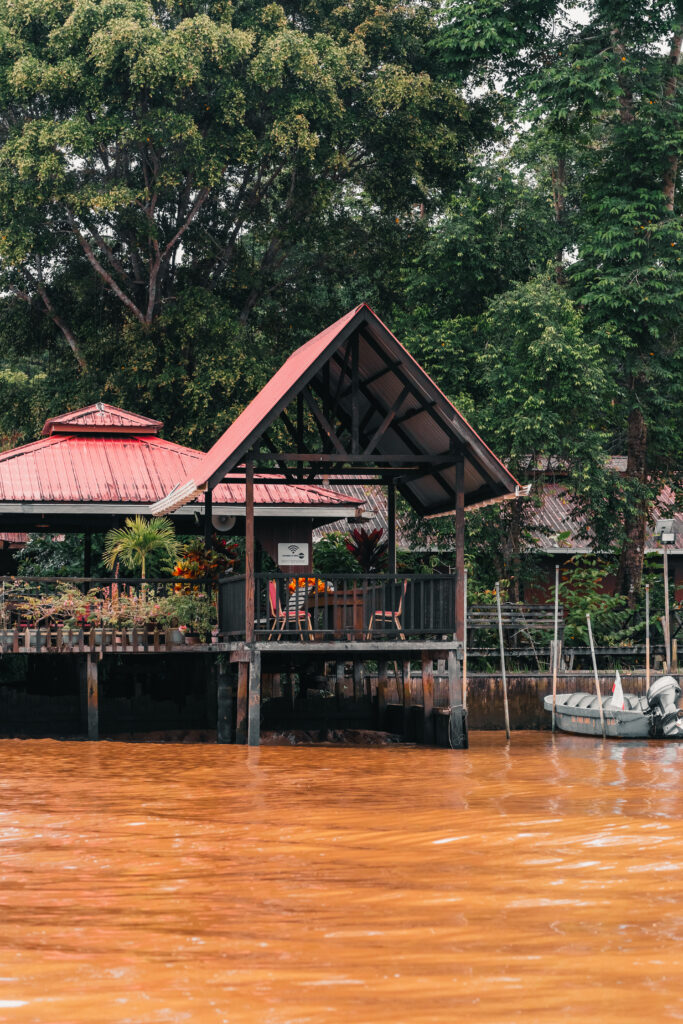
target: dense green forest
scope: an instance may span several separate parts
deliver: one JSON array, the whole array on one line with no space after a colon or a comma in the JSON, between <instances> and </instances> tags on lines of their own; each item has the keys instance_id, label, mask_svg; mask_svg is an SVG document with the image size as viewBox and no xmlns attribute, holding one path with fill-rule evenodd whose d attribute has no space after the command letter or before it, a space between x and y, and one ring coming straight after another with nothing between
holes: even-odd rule
<instances>
[{"instance_id":1,"label":"dense green forest","mask_svg":"<svg viewBox=\"0 0 683 1024\"><path fill-rule=\"evenodd\" d=\"M168 436L200 448L209 446L292 349L362 300L367 300L416 355L520 480L540 465L563 466L571 499L592 527L600 548L617 552L619 588L635 604L641 584L645 524L663 483L677 490L683 463L683 404L680 330L683 295L680 183L683 128L680 76L683 3L658 0L527 0L305 0L269 4L251 0L0 0L0 444L5 448L36 437L46 416L100 399L164 419ZM469 517L471 545L493 554L492 574L511 570L526 541L530 503ZM627 473L615 474L607 459L615 453L628 456Z\"/></svg>"}]
</instances>

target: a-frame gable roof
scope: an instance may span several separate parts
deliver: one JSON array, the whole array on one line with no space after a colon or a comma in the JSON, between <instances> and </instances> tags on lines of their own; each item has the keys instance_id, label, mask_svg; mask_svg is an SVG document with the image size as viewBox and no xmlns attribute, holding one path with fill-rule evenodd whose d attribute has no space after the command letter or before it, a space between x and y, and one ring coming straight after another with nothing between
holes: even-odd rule
<instances>
[{"instance_id":1,"label":"a-frame gable roof","mask_svg":"<svg viewBox=\"0 0 683 1024\"><path fill-rule=\"evenodd\" d=\"M172 511L208 488L213 488L229 473L235 470L286 408L307 387L333 396L336 413L350 423L353 417L362 424L361 448L377 460L414 457L422 465L433 461L432 469L398 479L399 489L416 510L425 515L439 515L454 509L456 457L464 457L465 504L470 506L512 497L519 491L517 481L400 342L366 304L361 304L295 351L198 464L193 475L153 508L155 514ZM354 390L347 382L352 357L358 361L358 387Z\"/></svg>"}]
</instances>

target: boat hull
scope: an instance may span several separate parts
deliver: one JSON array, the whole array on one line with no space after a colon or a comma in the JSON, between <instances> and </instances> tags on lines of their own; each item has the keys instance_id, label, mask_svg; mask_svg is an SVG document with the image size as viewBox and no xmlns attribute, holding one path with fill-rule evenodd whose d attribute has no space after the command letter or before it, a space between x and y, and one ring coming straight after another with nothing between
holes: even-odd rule
<instances>
[{"instance_id":1,"label":"boat hull","mask_svg":"<svg viewBox=\"0 0 683 1024\"><path fill-rule=\"evenodd\" d=\"M602 737L602 728L596 695L585 693L558 694L556 698L555 715L556 725L560 730L570 733ZM602 701L606 736L621 739L636 739L651 738L651 717L641 709L640 699L633 694L625 695L625 706L623 710L607 706L611 698L606 696ZM553 698L550 694L544 701L545 710L552 712Z\"/></svg>"}]
</instances>

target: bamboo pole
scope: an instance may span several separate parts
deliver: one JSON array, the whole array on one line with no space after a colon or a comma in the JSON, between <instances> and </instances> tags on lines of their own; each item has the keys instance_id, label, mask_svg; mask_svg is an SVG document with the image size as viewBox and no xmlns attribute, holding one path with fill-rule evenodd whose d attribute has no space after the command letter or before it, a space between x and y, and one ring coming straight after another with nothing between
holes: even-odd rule
<instances>
[{"instance_id":1,"label":"bamboo pole","mask_svg":"<svg viewBox=\"0 0 683 1024\"><path fill-rule=\"evenodd\" d=\"M646 634L645 642L646 660L645 671L646 677L646 692L649 691L650 685L650 586L646 583L645 590L645 604Z\"/></svg>"},{"instance_id":2,"label":"bamboo pole","mask_svg":"<svg viewBox=\"0 0 683 1024\"><path fill-rule=\"evenodd\" d=\"M496 597L498 617L499 635L500 649L504 704L506 738L510 742L510 729L508 699L506 673L503 635L502 614L500 596L500 586L499 581L496 584Z\"/></svg>"},{"instance_id":3,"label":"bamboo pole","mask_svg":"<svg viewBox=\"0 0 683 1024\"><path fill-rule=\"evenodd\" d=\"M466 569L464 571L464 599L463 597L464 610L463 654L462 684L463 688L463 708L467 709L467 625L468 603L468 594L467 590L468 578L468 573Z\"/></svg>"},{"instance_id":4,"label":"bamboo pole","mask_svg":"<svg viewBox=\"0 0 683 1024\"><path fill-rule=\"evenodd\" d=\"M552 731L554 734L556 727L556 710L557 688L558 661L559 603L559 565L556 565L555 570L554 620L553 659L553 678Z\"/></svg>"},{"instance_id":5,"label":"bamboo pole","mask_svg":"<svg viewBox=\"0 0 683 1024\"><path fill-rule=\"evenodd\" d=\"M596 692L598 700L598 705L600 717L603 740L606 738L606 734L604 716L597 666L590 616L588 612L586 616L594 673Z\"/></svg>"},{"instance_id":6,"label":"bamboo pole","mask_svg":"<svg viewBox=\"0 0 683 1024\"><path fill-rule=\"evenodd\" d=\"M666 671L671 672L671 651L670 628L669 595L669 578L668 555L668 549L664 546L663 558L663 562L665 613L664 617L665 623L665 640L666 662Z\"/></svg>"}]
</instances>

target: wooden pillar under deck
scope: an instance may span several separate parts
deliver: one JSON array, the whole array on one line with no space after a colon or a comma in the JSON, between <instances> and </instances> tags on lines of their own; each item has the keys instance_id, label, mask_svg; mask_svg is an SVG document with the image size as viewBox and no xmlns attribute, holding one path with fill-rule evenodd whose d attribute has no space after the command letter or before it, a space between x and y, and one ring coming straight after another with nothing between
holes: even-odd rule
<instances>
[{"instance_id":1,"label":"wooden pillar under deck","mask_svg":"<svg viewBox=\"0 0 683 1024\"><path fill-rule=\"evenodd\" d=\"M354 701L359 702L363 700L364 696L363 678L364 664L361 660L354 659L353 664L353 683Z\"/></svg>"},{"instance_id":2,"label":"wooden pillar under deck","mask_svg":"<svg viewBox=\"0 0 683 1024\"><path fill-rule=\"evenodd\" d=\"M257 650L252 652L249 664L248 699L248 734L247 741L249 746L258 746L260 742L260 698L261 676L261 652Z\"/></svg>"},{"instance_id":3,"label":"wooden pillar under deck","mask_svg":"<svg viewBox=\"0 0 683 1024\"><path fill-rule=\"evenodd\" d=\"M423 718L423 742L428 745L434 745L435 739L435 729L433 712L434 702L434 672L432 652L423 652L422 659Z\"/></svg>"},{"instance_id":4,"label":"wooden pillar under deck","mask_svg":"<svg viewBox=\"0 0 683 1024\"><path fill-rule=\"evenodd\" d=\"M393 480L387 485L387 515L388 535L387 558L387 570L389 574L396 574L396 486Z\"/></svg>"},{"instance_id":5,"label":"wooden pillar under deck","mask_svg":"<svg viewBox=\"0 0 683 1024\"><path fill-rule=\"evenodd\" d=\"M246 463L245 490L245 585L246 589L245 598L245 638L247 643L252 643L254 638L255 614L255 546L254 523L254 467L253 460L249 459Z\"/></svg>"},{"instance_id":6,"label":"wooden pillar under deck","mask_svg":"<svg viewBox=\"0 0 683 1024\"><path fill-rule=\"evenodd\" d=\"M97 656L88 653L86 657L85 673L87 710L87 734L89 740L99 740L99 734L98 665Z\"/></svg>"},{"instance_id":7,"label":"wooden pillar under deck","mask_svg":"<svg viewBox=\"0 0 683 1024\"><path fill-rule=\"evenodd\" d=\"M388 662L384 659L380 659L378 663L377 705L378 729L383 730L386 724L387 689L388 687Z\"/></svg>"},{"instance_id":8,"label":"wooden pillar under deck","mask_svg":"<svg viewBox=\"0 0 683 1024\"><path fill-rule=\"evenodd\" d=\"M340 658L336 660L335 687L335 694L338 707L345 697L345 662Z\"/></svg>"},{"instance_id":9,"label":"wooden pillar under deck","mask_svg":"<svg viewBox=\"0 0 683 1024\"><path fill-rule=\"evenodd\" d=\"M456 461L455 470L455 487L456 493L455 516L456 575L455 629L456 639L464 643L465 621L464 623L465 607L464 580L465 560L465 528L464 459L461 455Z\"/></svg>"},{"instance_id":10,"label":"wooden pillar under deck","mask_svg":"<svg viewBox=\"0 0 683 1024\"><path fill-rule=\"evenodd\" d=\"M411 663L409 659L402 662L402 694L403 716L403 734L405 737L408 733L410 711L410 707L412 702L411 681Z\"/></svg>"},{"instance_id":11,"label":"wooden pillar under deck","mask_svg":"<svg viewBox=\"0 0 683 1024\"><path fill-rule=\"evenodd\" d=\"M457 656L455 651L449 651L448 656L448 686L449 706L453 707L457 705L462 705L463 699L462 678L458 661Z\"/></svg>"},{"instance_id":12,"label":"wooden pillar under deck","mask_svg":"<svg viewBox=\"0 0 683 1024\"><path fill-rule=\"evenodd\" d=\"M235 743L244 745L247 741L248 697L248 688L249 666L248 662L238 662L238 671L237 704L235 735Z\"/></svg>"},{"instance_id":13,"label":"wooden pillar under deck","mask_svg":"<svg viewBox=\"0 0 683 1024\"><path fill-rule=\"evenodd\" d=\"M225 744L234 742L233 731L233 690L229 680L229 666L224 662L218 662L216 669L216 675L217 685L216 689L217 721L217 743Z\"/></svg>"}]
</instances>

